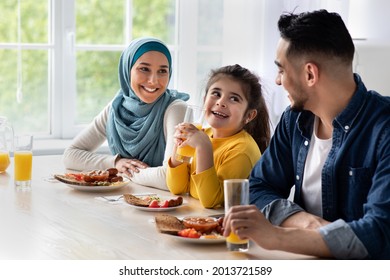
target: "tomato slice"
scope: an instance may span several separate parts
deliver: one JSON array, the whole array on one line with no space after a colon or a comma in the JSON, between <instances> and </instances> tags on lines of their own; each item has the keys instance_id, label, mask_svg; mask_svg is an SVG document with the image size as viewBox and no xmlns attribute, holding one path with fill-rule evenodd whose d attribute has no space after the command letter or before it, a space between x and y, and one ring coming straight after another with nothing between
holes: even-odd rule
<instances>
[{"instance_id":1,"label":"tomato slice","mask_svg":"<svg viewBox=\"0 0 390 280\"><path fill-rule=\"evenodd\" d=\"M66 173L65 176L72 178L78 181L84 181L84 175L81 173Z\"/></svg>"},{"instance_id":2,"label":"tomato slice","mask_svg":"<svg viewBox=\"0 0 390 280\"><path fill-rule=\"evenodd\" d=\"M160 208L159 202L156 200L152 200L149 205L150 208Z\"/></svg>"},{"instance_id":3,"label":"tomato slice","mask_svg":"<svg viewBox=\"0 0 390 280\"><path fill-rule=\"evenodd\" d=\"M159 206L162 208L168 208L169 206L169 202L170 201L166 200Z\"/></svg>"}]
</instances>

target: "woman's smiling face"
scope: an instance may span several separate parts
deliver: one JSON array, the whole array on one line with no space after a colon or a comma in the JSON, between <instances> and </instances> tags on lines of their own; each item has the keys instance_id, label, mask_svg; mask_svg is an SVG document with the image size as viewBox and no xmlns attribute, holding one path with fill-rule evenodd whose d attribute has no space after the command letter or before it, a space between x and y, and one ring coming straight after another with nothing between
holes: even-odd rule
<instances>
[{"instance_id":1,"label":"woman's smiling face","mask_svg":"<svg viewBox=\"0 0 390 280\"><path fill-rule=\"evenodd\" d=\"M169 83L169 67L168 60L166 56L160 52L156 51L149 51L140 56L134 64L131 70L130 74L131 88L140 99L142 101L146 103L152 103L158 99L166 90Z\"/></svg>"},{"instance_id":2,"label":"woman's smiling face","mask_svg":"<svg viewBox=\"0 0 390 280\"><path fill-rule=\"evenodd\" d=\"M206 95L204 105L206 112L206 119L208 123L213 129L213 138L222 138L232 136L241 130L244 126L246 113L248 106L248 102L240 83L231 78L222 76L211 85Z\"/></svg>"}]
</instances>

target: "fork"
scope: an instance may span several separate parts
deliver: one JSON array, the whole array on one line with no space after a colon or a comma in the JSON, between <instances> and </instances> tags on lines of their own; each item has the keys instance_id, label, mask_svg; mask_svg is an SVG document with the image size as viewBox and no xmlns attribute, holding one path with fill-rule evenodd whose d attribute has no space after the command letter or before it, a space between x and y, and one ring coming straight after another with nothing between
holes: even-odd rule
<instances>
[{"instance_id":1,"label":"fork","mask_svg":"<svg viewBox=\"0 0 390 280\"><path fill-rule=\"evenodd\" d=\"M113 202L119 201L122 197L123 199L123 195L120 196L116 198L110 198L103 196L100 197L106 200L106 201Z\"/></svg>"},{"instance_id":2,"label":"fork","mask_svg":"<svg viewBox=\"0 0 390 280\"><path fill-rule=\"evenodd\" d=\"M110 198L103 196L100 197L106 200L106 201L113 202L119 201L122 197L123 199L123 195L120 196L116 198ZM155 196L158 194L154 193L141 193L137 194L133 194L133 196Z\"/></svg>"}]
</instances>

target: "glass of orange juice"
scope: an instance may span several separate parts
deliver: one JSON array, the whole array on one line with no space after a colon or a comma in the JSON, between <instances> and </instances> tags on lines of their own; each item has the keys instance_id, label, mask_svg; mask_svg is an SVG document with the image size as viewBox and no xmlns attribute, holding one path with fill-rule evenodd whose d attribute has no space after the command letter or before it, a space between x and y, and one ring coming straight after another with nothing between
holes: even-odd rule
<instances>
[{"instance_id":1,"label":"glass of orange juice","mask_svg":"<svg viewBox=\"0 0 390 280\"><path fill-rule=\"evenodd\" d=\"M33 135L21 135L15 137L14 154L14 174L15 186L20 190L28 190L31 188L32 170L32 159Z\"/></svg>"},{"instance_id":2,"label":"glass of orange juice","mask_svg":"<svg viewBox=\"0 0 390 280\"><path fill-rule=\"evenodd\" d=\"M205 121L205 112L203 108L199 106L192 105L188 105L186 111L183 123L191 123L195 126L196 126L198 130L202 129ZM175 157L177 161L190 163L192 158L193 158L195 151L196 150L192 147L187 145L187 146L177 148L176 155Z\"/></svg>"},{"instance_id":3,"label":"glass of orange juice","mask_svg":"<svg viewBox=\"0 0 390 280\"><path fill-rule=\"evenodd\" d=\"M4 173L10 164L10 160L9 151L12 151L13 137L14 137L12 125L8 122L6 117L2 116L0 116L0 173Z\"/></svg>"},{"instance_id":4,"label":"glass of orange juice","mask_svg":"<svg viewBox=\"0 0 390 280\"><path fill-rule=\"evenodd\" d=\"M4 150L5 151L0 150L0 173L1 173L5 172L8 167L10 163L9 152Z\"/></svg>"},{"instance_id":5,"label":"glass of orange juice","mask_svg":"<svg viewBox=\"0 0 390 280\"><path fill-rule=\"evenodd\" d=\"M227 213L229 209L233 206L238 205L249 205L249 179L229 179L224 181L224 195L225 213ZM232 231L226 240L227 247L229 251L247 251L249 248L249 239L241 239Z\"/></svg>"}]
</instances>

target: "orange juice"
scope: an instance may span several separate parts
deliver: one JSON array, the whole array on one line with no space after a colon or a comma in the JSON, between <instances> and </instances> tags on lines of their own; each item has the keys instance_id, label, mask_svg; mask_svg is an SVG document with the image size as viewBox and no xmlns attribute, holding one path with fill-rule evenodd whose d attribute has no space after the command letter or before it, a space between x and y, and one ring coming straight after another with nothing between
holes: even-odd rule
<instances>
[{"instance_id":1,"label":"orange juice","mask_svg":"<svg viewBox=\"0 0 390 280\"><path fill-rule=\"evenodd\" d=\"M229 251L239 251L243 252L248 250L249 248L249 240L247 239L241 239L235 234L231 232L229 236L226 239L226 244Z\"/></svg>"},{"instance_id":2,"label":"orange juice","mask_svg":"<svg viewBox=\"0 0 390 280\"><path fill-rule=\"evenodd\" d=\"M15 151L14 156L15 165L14 170L15 181L27 181L31 180L32 166L32 152L30 151Z\"/></svg>"},{"instance_id":3,"label":"orange juice","mask_svg":"<svg viewBox=\"0 0 390 280\"><path fill-rule=\"evenodd\" d=\"M5 172L5 171L8 167L10 163L9 153L7 152L5 152L1 151L0 154L0 173Z\"/></svg>"},{"instance_id":4,"label":"orange juice","mask_svg":"<svg viewBox=\"0 0 390 280\"><path fill-rule=\"evenodd\" d=\"M249 242L249 240L247 239L241 239L234 233L232 231L226 239L227 242L235 244L244 244Z\"/></svg>"},{"instance_id":5,"label":"orange juice","mask_svg":"<svg viewBox=\"0 0 390 280\"><path fill-rule=\"evenodd\" d=\"M176 158L178 161L185 162L189 162L190 159L194 156L195 152L195 148L192 147L187 145L187 146L182 147L178 147L176 153ZM195 127L199 130L203 129L202 128L202 124L194 124Z\"/></svg>"}]
</instances>

